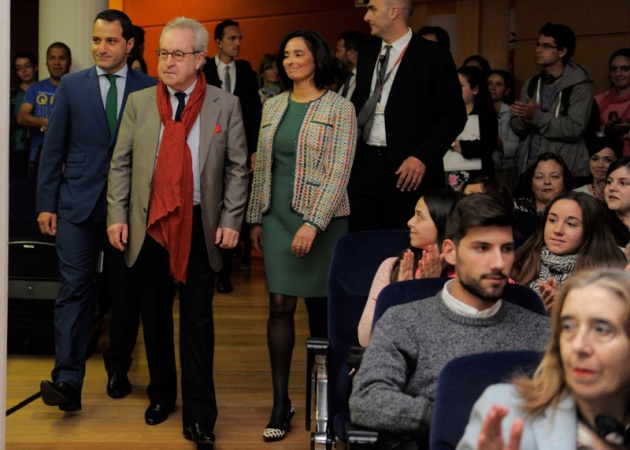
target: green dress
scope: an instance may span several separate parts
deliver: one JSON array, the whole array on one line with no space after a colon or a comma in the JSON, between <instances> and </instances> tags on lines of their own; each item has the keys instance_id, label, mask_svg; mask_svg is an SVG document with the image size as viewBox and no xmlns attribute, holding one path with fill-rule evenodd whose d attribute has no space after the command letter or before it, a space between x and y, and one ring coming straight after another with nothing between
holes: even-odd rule
<instances>
[{"instance_id":1,"label":"green dress","mask_svg":"<svg viewBox=\"0 0 630 450\"><path fill-rule=\"evenodd\" d=\"M332 219L325 231L315 237L309 254L299 258L291 254L291 244L297 231L304 223L302 215L291 208L295 166L295 151L299 133L305 113L311 103L298 103L290 100L289 106L274 138L271 196L269 211L263 216L263 252L267 286L270 293L309 298L327 297L327 279L334 245L338 238L347 233L347 218Z\"/></svg>"}]
</instances>

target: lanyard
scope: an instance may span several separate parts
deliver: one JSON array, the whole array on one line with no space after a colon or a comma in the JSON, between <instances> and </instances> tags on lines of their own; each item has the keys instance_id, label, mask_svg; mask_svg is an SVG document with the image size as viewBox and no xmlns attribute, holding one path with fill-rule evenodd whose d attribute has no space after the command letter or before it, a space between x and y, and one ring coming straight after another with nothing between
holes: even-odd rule
<instances>
[{"instance_id":1,"label":"lanyard","mask_svg":"<svg viewBox=\"0 0 630 450\"><path fill-rule=\"evenodd\" d=\"M408 42L392 67L386 74L380 85L381 93L383 90L384 86L388 80L394 70L401 61L408 47L410 42ZM377 82L380 81L378 76L377 77Z\"/></svg>"}]
</instances>

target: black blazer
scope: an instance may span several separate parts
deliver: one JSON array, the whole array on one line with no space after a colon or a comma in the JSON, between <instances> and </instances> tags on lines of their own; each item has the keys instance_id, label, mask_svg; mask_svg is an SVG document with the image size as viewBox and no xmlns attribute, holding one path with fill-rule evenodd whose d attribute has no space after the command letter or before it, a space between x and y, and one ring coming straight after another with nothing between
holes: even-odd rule
<instances>
[{"instance_id":1,"label":"black blazer","mask_svg":"<svg viewBox=\"0 0 630 450\"><path fill-rule=\"evenodd\" d=\"M258 88L257 76L250 64L245 60L235 60L236 70L236 83L234 87L234 93L240 100L246 136L248 152L249 155L256 151L257 143L262 111ZM222 83L219 78L217 68L214 57L206 57L206 62L203 68L207 84L221 88Z\"/></svg>"},{"instance_id":2,"label":"black blazer","mask_svg":"<svg viewBox=\"0 0 630 450\"><path fill-rule=\"evenodd\" d=\"M467 119L461 88L452 57L449 51L433 42L424 39L414 34L398 67L388 99L385 111L386 132L390 169L396 170L407 157L414 156L418 158L428 167L421 186L444 186L443 155L463 129ZM370 95L372 77L381 47L381 39L373 39L359 53L357 68L357 84L352 98L358 113ZM361 156L358 148L357 159Z\"/></svg>"}]
</instances>

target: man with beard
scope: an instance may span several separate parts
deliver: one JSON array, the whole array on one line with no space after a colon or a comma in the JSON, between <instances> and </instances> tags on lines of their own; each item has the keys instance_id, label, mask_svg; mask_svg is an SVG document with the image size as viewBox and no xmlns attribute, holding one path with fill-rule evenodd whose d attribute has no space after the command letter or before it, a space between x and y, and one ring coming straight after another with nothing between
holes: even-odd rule
<instances>
[{"instance_id":1,"label":"man with beard","mask_svg":"<svg viewBox=\"0 0 630 450\"><path fill-rule=\"evenodd\" d=\"M352 423L384 432L383 438L379 437L380 448L421 449L428 448L429 429L439 373L446 363L459 356L490 351L525 350L542 350L548 341L550 326L548 319L510 303L501 300L514 259L514 246L512 226L513 215L499 200L484 194L474 194L461 199L450 213L442 249L446 261L455 267L456 277L446 283L443 290L435 296L389 309L376 324L361 366L353 382L353 391L349 401Z\"/></svg>"}]
</instances>

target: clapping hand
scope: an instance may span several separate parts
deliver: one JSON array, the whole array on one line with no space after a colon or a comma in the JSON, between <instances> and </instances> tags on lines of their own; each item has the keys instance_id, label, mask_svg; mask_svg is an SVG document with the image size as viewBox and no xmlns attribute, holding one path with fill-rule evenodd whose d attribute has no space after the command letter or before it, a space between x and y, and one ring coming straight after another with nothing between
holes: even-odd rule
<instances>
[{"instance_id":1,"label":"clapping hand","mask_svg":"<svg viewBox=\"0 0 630 450\"><path fill-rule=\"evenodd\" d=\"M414 259L414 254L411 250L407 249L404 253L400 261L398 273L398 277L397 281L413 280L414 276L413 275Z\"/></svg>"},{"instance_id":2,"label":"clapping hand","mask_svg":"<svg viewBox=\"0 0 630 450\"><path fill-rule=\"evenodd\" d=\"M422 258L419 263L415 278L417 279L426 278L435 278L440 276L443 268L443 255L441 254L437 245L430 245L427 249L423 251Z\"/></svg>"},{"instance_id":3,"label":"clapping hand","mask_svg":"<svg viewBox=\"0 0 630 450\"><path fill-rule=\"evenodd\" d=\"M555 302L555 300L560 288L556 280L550 277L544 282L539 282L540 294L543 301L546 309L549 314Z\"/></svg>"},{"instance_id":4,"label":"clapping hand","mask_svg":"<svg viewBox=\"0 0 630 450\"><path fill-rule=\"evenodd\" d=\"M523 431L523 419L516 419L513 424L510 432L509 441L507 444L503 441L502 432L502 421L508 413L508 409L494 405L488 413L483 423L481 431L478 440L478 450L520 450L520 443Z\"/></svg>"},{"instance_id":5,"label":"clapping hand","mask_svg":"<svg viewBox=\"0 0 630 450\"><path fill-rule=\"evenodd\" d=\"M517 101L512 105L510 107L513 115L520 117L527 123L531 122L531 121L535 114L540 108L540 102L534 102L528 95L525 102Z\"/></svg>"}]
</instances>

